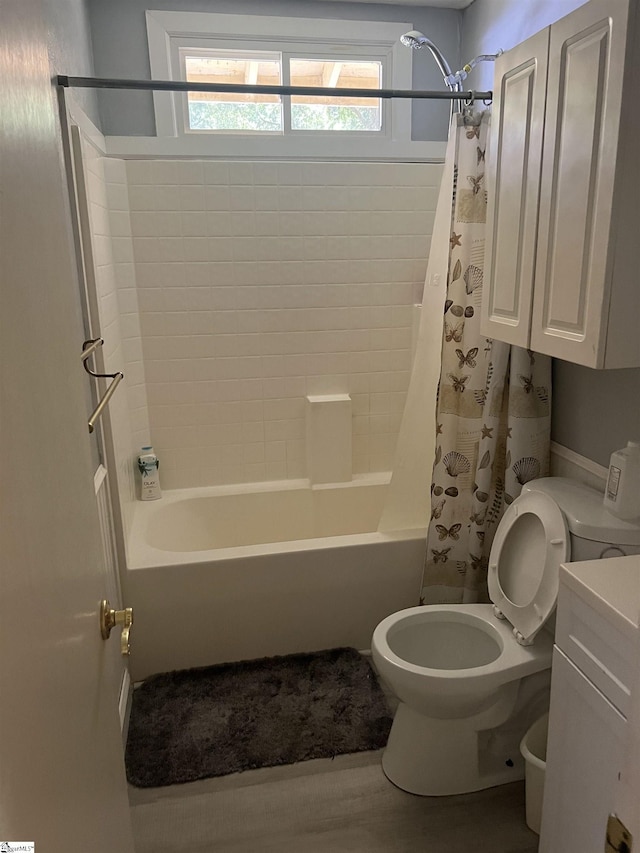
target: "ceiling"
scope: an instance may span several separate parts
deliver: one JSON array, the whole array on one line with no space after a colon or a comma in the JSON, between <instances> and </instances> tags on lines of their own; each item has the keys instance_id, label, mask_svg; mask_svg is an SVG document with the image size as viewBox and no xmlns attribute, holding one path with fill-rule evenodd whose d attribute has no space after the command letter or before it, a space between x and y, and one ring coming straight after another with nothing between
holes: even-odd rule
<instances>
[{"instance_id":1,"label":"ceiling","mask_svg":"<svg viewBox=\"0 0 640 853\"><path fill-rule=\"evenodd\" d=\"M386 4L400 5L405 6L428 7L434 7L454 9L463 9L470 5L473 0L376 0L379 2ZM366 3L377 2L374 0L330 0L330 2L361 2Z\"/></svg>"}]
</instances>

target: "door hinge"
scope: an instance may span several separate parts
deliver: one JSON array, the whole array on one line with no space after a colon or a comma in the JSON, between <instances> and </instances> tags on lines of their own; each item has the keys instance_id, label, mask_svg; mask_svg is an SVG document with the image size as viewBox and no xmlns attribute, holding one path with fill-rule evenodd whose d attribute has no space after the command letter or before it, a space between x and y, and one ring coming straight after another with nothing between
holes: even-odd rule
<instances>
[{"instance_id":1,"label":"door hinge","mask_svg":"<svg viewBox=\"0 0 640 853\"><path fill-rule=\"evenodd\" d=\"M606 836L605 849L605 853L631 853L633 840L631 834L622 822L615 814L610 814L608 818Z\"/></svg>"}]
</instances>

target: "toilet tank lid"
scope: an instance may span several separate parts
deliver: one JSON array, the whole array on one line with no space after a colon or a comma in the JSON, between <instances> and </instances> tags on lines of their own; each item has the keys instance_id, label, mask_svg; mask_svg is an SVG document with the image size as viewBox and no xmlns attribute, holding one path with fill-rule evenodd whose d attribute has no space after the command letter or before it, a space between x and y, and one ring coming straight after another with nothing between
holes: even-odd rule
<instances>
[{"instance_id":1,"label":"toilet tank lid","mask_svg":"<svg viewBox=\"0 0 640 853\"><path fill-rule=\"evenodd\" d=\"M562 477L548 477L528 482L523 486L522 494L532 491L543 492L552 498L563 512L570 532L579 538L610 544L633 546L640 546L640 524L632 523L615 517L605 509L603 502L603 494L598 491L575 480Z\"/></svg>"}]
</instances>

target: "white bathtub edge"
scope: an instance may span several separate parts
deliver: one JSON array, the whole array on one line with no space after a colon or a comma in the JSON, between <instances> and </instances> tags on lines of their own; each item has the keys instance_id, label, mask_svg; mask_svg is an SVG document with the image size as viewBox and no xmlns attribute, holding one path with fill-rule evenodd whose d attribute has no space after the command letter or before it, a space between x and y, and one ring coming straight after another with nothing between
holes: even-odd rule
<instances>
[{"instance_id":1,"label":"white bathtub edge","mask_svg":"<svg viewBox=\"0 0 640 853\"><path fill-rule=\"evenodd\" d=\"M159 507L168 506L192 499L259 493L303 490L354 489L376 485L388 485L391 475L389 471L371 474L357 475L350 482L312 486L308 479L287 480L170 490L165 491L161 500L137 502L129 539L127 569L133 571L144 569L240 559L249 557L330 549L342 549L358 545L414 539L423 539L426 535L426 527L414 528L392 531L373 531L312 538L287 540L268 543L237 545L222 548L184 551L157 548L150 544L145 536L145 531L150 520Z\"/></svg>"},{"instance_id":2,"label":"white bathtub edge","mask_svg":"<svg viewBox=\"0 0 640 853\"><path fill-rule=\"evenodd\" d=\"M157 549L139 541L130 543L128 570L135 571L159 567L176 566L206 562L216 562L270 554L291 553L331 549L342 549L360 545L416 539L424 539L426 535L426 527L388 532L372 532L299 540L196 551L182 552Z\"/></svg>"}]
</instances>

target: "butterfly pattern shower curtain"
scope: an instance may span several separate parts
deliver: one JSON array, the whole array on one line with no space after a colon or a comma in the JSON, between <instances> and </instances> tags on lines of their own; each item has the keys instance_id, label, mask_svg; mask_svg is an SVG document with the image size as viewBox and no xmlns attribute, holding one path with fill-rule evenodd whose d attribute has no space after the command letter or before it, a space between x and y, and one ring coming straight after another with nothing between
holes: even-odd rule
<instances>
[{"instance_id":1,"label":"butterfly pattern shower curtain","mask_svg":"<svg viewBox=\"0 0 640 853\"><path fill-rule=\"evenodd\" d=\"M488 601L486 582L488 559L496 527L506 507L518 496L524 483L549 473L551 359L481 336L479 325L484 265L487 198L485 183L485 163L489 117L487 112L458 119L457 166L454 172L452 222L439 389L436 411L436 451L431 488L432 510L428 531L422 603L454 603Z\"/></svg>"}]
</instances>

